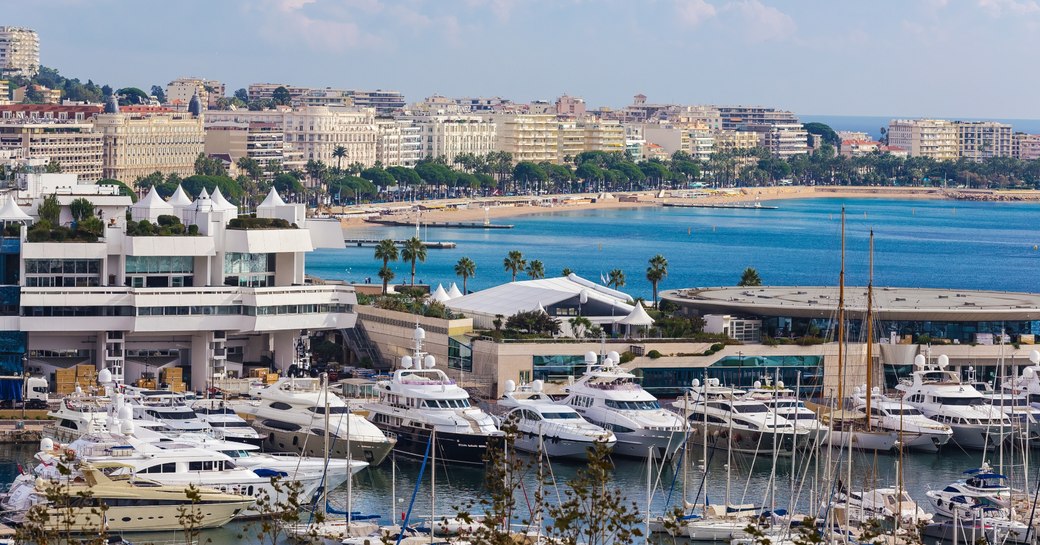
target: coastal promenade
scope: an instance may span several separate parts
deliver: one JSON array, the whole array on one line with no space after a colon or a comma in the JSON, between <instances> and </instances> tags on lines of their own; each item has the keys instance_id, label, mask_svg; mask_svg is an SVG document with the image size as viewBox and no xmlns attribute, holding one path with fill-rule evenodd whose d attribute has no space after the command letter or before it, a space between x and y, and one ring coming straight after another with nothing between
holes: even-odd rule
<instances>
[{"instance_id":1,"label":"coastal promenade","mask_svg":"<svg viewBox=\"0 0 1040 545\"><path fill-rule=\"evenodd\" d=\"M781 186L775 187L754 187L717 190L670 190L607 194L570 194L498 197L480 197L469 199L444 199L409 202L378 203L356 206L330 208L328 212L334 215L340 215L343 228L373 227L390 222L415 225L415 206L422 206L420 222L424 223L459 222L482 222L487 219L506 218L560 211L611 209L661 206L665 204L730 205L752 205L757 201L774 201L792 199L827 198L872 198L918 200L954 200L1020 202L1040 202L1040 190L984 190L919 187L825 186Z\"/></svg>"}]
</instances>

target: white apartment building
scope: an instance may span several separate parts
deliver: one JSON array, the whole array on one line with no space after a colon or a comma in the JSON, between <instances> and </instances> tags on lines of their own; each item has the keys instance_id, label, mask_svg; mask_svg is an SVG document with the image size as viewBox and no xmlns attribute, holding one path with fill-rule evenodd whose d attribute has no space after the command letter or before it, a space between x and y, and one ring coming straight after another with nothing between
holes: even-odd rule
<instances>
[{"instance_id":1,"label":"white apartment building","mask_svg":"<svg viewBox=\"0 0 1040 545\"><path fill-rule=\"evenodd\" d=\"M31 29L9 26L0 26L0 80L4 76L18 76L31 77L38 74L40 65L39 40L37 33Z\"/></svg>"},{"instance_id":2,"label":"white apartment building","mask_svg":"<svg viewBox=\"0 0 1040 545\"><path fill-rule=\"evenodd\" d=\"M945 120L923 119L907 120L891 120L887 133L888 145L907 150L910 157L928 157L938 160L956 160L959 155L959 136L958 129L955 123Z\"/></svg>"},{"instance_id":3,"label":"white apartment building","mask_svg":"<svg viewBox=\"0 0 1040 545\"><path fill-rule=\"evenodd\" d=\"M759 138L759 146L766 149L775 157L786 158L801 154L808 154L808 134L801 123L775 123L763 125L747 125L749 131L757 133Z\"/></svg>"},{"instance_id":4,"label":"white apartment building","mask_svg":"<svg viewBox=\"0 0 1040 545\"><path fill-rule=\"evenodd\" d=\"M63 173L74 174L83 182L94 183L102 178L103 135L94 131L93 123L86 121L68 121L7 118L0 120L0 149L15 150L18 157L27 159L34 158L42 158L55 161L59 164Z\"/></svg>"},{"instance_id":5,"label":"white apartment building","mask_svg":"<svg viewBox=\"0 0 1040 545\"><path fill-rule=\"evenodd\" d=\"M380 118L375 121L378 136L376 143L376 162L380 164L384 167L398 166L402 166L402 126L393 119Z\"/></svg>"},{"instance_id":6,"label":"white apartment building","mask_svg":"<svg viewBox=\"0 0 1040 545\"><path fill-rule=\"evenodd\" d=\"M1040 159L1040 135L1036 134L1018 133L1014 133L1012 143L1012 156L1015 158L1028 161Z\"/></svg>"},{"instance_id":7,"label":"white apartment building","mask_svg":"<svg viewBox=\"0 0 1040 545\"><path fill-rule=\"evenodd\" d=\"M93 122L95 132L103 134L102 176L132 184L136 179L158 171L164 174L176 173L182 176L194 175L194 164L199 154L203 153L205 148L205 132L203 115L197 116L187 112L157 112L151 111L137 112L131 111L121 112L111 102L105 113L96 115Z\"/></svg>"},{"instance_id":8,"label":"white apartment building","mask_svg":"<svg viewBox=\"0 0 1040 545\"><path fill-rule=\"evenodd\" d=\"M689 132L689 148L687 152L693 159L706 163L714 152L715 146L715 138L712 132L701 130L695 130Z\"/></svg>"},{"instance_id":9,"label":"white apartment building","mask_svg":"<svg viewBox=\"0 0 1040 545\"><path fill-rule=\"evenodd\" d=\"M422 127L413 123L409 120L403 119L396 120L400 127L401 135L400 149L401 161L401 166L413 167L420 161L425 158L424 145Z\"/></svg>"},{"instance_id":10,"label":"white apartment building","mask_svg":"<svg viewBox=\"0 0 1040 545\"><path fill-rule=\"evenodd\" d=\"M214 155L228 155L233 163L244 157L256 160L265 170L265 177L269 179L273 177L273 171L268 170L273 161L285 166L284 141L283 127L279 124L258 122L237 122L231 121L215 122L210 119L206 119L205 153L209 156Z\"/></svg>"},{"instance_id":11,"label":"white apartment building","mask_svg":"<svg viewBox=\"0 0 1040 545\"><path fill-rule=\"evenodd\" d=\"M623 153L626 149L624 129L618 121L596 121L588 120L579 124L583 131L584 145L584 151L601 151L609 153Z\"/></svg>"},{"instance_id":12,"label":"white apartment building","mask_svg":"<svg viewBox=\"0 0 1040 545\"><path fill-rule=\"evenodd\" d=\"M170 82L166 88L166 104L178 109L186 109L193 95L198 94L203 105L208 108L215 108L219 99L225 96L226 91L225 84L218 81L192 77L183 77Z\"/></svg>"},{"instance_id":13,"label":"white apartment building","mask_svg":"<svg viewBox=\"0 0 1040 545\"><path fill-rule=\"evenodd\" d=\"M191 203L181 192L176 205L164 201L153 192L132 207L128 196L83 195L109 211L103 236L96 242L29 242L25 226L18 237L5 237L2 251L14 266L1 269L0 288L19 302L0 310L0 335L20 340L29 369L41 374L78 364L91 364L129 382L166 367L186 367L192 389L203 389L211 378L241 371L244 364L273 365L280 370L300 361L298 350L314 332L354 327L356 297L351 287L331 285L307 285L304 279L305 255L317 247L343 246L338 222L306 219L302 205L287 205L273 192L257 209L257 218L245 224L235 220L237 214L222 196L202 194ZM127 232L125 214L129 211L135 220L156 221L159 215L177 215L187 226L197 226L198 235L135 236ZM32 223L11 201L3 207L4 222ZM64 210L76 195L58 196ZM7 363L14 350L6 344L1 355Z\"/></svg>"},{"instance_id":14,"label":"white apartment building","mask_svg":"<svg viewBox=\"0 0 1040 545\"><path fill-rule=\"evenodd\" d=\"M495 114L488 117L496 126L494 150L511 153L514 162L529 161L538 163L544 161L557 162L558 130L558 123L555 115L541 114Z\"/></svg>"},{"instance_id":15,"label":"white apartment building","mask_svg":"<svg viewBox=\"0 0 1040 545\"><path fill-rule=\"evenodd\" d=\"M976 162L995 157L1012 157L1012 126L1008 124L986 121L957 121L958 145L959 156Z\"/></svg>"},{"instance_id":16,"label":"white apartment building","mask_svg":"<svg viewBox=\"0 0 1040 545\"><path fill-rule=\"evenodd\" d=\"M458 155L468 153L476 155L483 155L496 150L497 133L498 129L495 122L477 116L467 115L417 115L402 118L419 128L423 157L444 157L450 165Z\"/></svg>"}]
</instances>

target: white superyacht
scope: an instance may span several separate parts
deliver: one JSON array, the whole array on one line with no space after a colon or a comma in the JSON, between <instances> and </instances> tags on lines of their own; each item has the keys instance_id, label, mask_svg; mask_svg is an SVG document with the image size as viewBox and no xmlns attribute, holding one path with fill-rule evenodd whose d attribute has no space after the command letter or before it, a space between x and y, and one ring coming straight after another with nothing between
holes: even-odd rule
<instances>
[{"instance_id":1,"label":"white superyacht","mask_svg":"<svg viewBox=\"0 0 1040 545\"><path fill-rule=\"evenodd\" d=\"M514 381L508 380L505 385L506 392L497 405L510 409L503 418L504 422L516 424L518 435L514 443L516 450L538 454L542 450L551 458L566 458L586 460L587 450L600 442L609 449L613 449L617 441L613 433L587 421L571 407L555 403L542 392L542 381L536 380L528 388L518 389Z\"/></svg>"}]
</instances>

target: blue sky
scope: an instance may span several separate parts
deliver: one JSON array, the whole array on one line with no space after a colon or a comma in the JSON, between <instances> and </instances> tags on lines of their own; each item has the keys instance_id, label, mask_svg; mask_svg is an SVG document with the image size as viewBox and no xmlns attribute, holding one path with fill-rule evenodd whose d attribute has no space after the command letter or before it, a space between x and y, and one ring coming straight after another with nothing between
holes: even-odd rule
<instances>
[{"instance_id":1,"label":"blue sky","mask_svg":"<svg viewBox=\"0 0 1040 545\"><path fill-rule=\"evenodd\" d=\"M0 0L0 25L30 26L40 33L42 63L68 75L121 86L150 87L187 74L225 81L232 90L261 80L311 86L398 89L411 101L436 93L452 96L503 96L518 101L552 99L563 93L584 97L591 106L624 106L640 91L653 102L758 104L782 107L803 114L1040 118L1040 70L1036 69L1036 52L1040 50L1040 0L243 0L179 0L175 2L107 0Z\"/></svg>"}]
</instances>

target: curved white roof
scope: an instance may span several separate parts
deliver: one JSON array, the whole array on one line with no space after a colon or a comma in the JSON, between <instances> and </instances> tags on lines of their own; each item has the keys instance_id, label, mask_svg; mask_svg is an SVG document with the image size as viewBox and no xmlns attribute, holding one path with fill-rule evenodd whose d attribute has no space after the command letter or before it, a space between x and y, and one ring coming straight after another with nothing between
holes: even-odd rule
<instances>
[{"instance_id":1,"label":"curved white roof","mask_svg":"<svg viewBox=\"0 0 1040 545\"><path fill-rule=\"evenodd\" d=\"M634 308L626 302L633 299L626 294L598 285L573 274L566 277L560 277L511 282L469 294L449 301L446 306L463 313L475 313L491 316L498 314L510 316L522 311L537 310L537 303L541 303L544 309L565 301L578 299L583 290L587 292L588 303L613 307L614 316L628 315ZM608 309L603 315L610 316L612 312Z\"/></svg>"},{"instance_id":2,"label":"curved white roof","mask_svg":"<svg viewBox=\"0 0 1040 545\"><path fill-rule=\"evenodd\" d=\"M23 221L31 221L32 217L27 214L19 208L12 197L8 196L0 210L0 221L6 222Z\"/></svg>"},{"instance_id":3,"label":"curved white roof","mask_svg":"<svg viewBox=\"0 0 1040 545\"><path fill-rule=\"evenodd\" d=\"M175 208L184 208L189 206L193 203L179 184L176 190L167 202Z\"/></svg>"}]
</instances>

